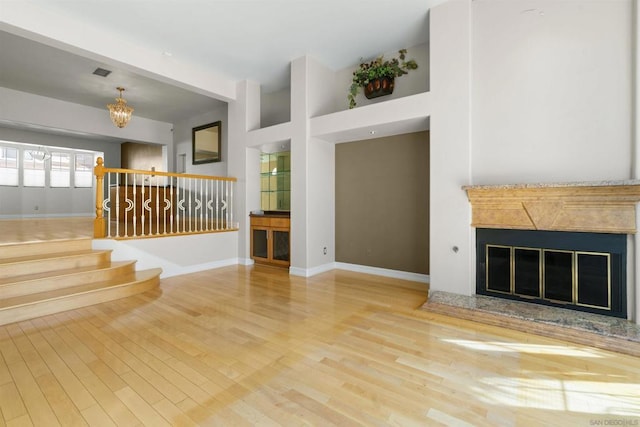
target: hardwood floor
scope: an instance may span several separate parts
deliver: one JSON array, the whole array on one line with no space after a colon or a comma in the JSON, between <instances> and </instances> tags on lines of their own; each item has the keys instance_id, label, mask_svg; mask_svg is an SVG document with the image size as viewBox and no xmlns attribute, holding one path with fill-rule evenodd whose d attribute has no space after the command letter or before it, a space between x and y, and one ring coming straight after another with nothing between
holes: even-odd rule
<instances>
[{"instance_id":1,"label":"hardwood floor","mask_svg":"<svg viewBox=\"0 0 640 427\"><path fill-rule=\"evenodd\" d=\"M36 218L14 219L0 219L0 244L64 239L87 238L93 238L93 223L94 219L91 217L65 217L63 218Z\"/></svg>"},{"instance_id":2,"label":"hardwood floor","mask_svg":"<svg viewBox=\"0 0 640 427\"><path fill-rule=\"evenodd\" d=\"M226 426L275 425L492 425L615 425L638 425L640 418L640 359L632 357L417 310L425 300L426 285L344 271L334 271L305 279L275 268L233 266L161 280L161 289L115 301L0 327L0 425L222 425Z\"/></svg>"}]
</instances>

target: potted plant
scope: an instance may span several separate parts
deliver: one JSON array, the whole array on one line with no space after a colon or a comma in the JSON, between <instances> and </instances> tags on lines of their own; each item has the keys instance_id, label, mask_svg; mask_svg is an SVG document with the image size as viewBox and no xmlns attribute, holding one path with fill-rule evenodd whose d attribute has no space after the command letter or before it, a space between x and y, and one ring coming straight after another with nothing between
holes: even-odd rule
<instances>
[{"instance_id":1,"label":"potted plant","mask_svg":"<svg viewBox=\"0 0 640 427\"><path fill-rule=\"evenodd\" d=\"M356 106L355 98L361 87L364 89L365 96L369 99L393 93L394 81L395 77L398 77L408 73L409 70L413 70L419 67L413 58L405 61L407 49L401 49L397 58L386 60L382 55L367 63L363 62L359 65L358 69L354 71L348 97L350 110Z\"/></svg>"}]
</instances>

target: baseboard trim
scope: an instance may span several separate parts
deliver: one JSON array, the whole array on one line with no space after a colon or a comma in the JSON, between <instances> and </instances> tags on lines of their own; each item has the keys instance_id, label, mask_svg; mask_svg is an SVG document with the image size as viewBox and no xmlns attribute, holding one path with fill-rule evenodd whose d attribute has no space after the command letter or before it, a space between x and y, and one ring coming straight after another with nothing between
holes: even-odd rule
<instances>
[{"instance_id":1,"label":"baseboard trim","mask_svg":"<svg viewBox=\"0 0 640 427\"><path fill-rule=\"evenodd\" d=\"M183 267L175 267L168 269L165 273L164 269L160 277L161 279L179 275L194 273L202 271L235 265L239 265L240 263L238 258L232 258L234 259L229 259L217 261L195 265Z\"/></svg>"},{"instance_id":2,"label":"baseboard trim","mask_svg":"<svg viewBox=\"0 0 640 427\"><path fill-rule=\"evenodd\" d=\"M292 275L304 277L309 277L336 269L344 270L387 277L423 283L429 283L430 280L429 275L415 273L381 268L361 265L338 262L334 262L308 269L292 267L289 268L289 273Z\"/></svg>"},{"instance_id":3,"label":"baseboard trim","mask_svg":"<svg viewBox=\"0 0 640 427\"><path fill-rule=\"evenodd\" d=\"M429 283L430 279L429 275L381 268L361 265L338 262L335 263L335 268L345 270L381 276L418 282L423 283Z\"/></svg>"},{"instance_id":4,"label":"baseboard trim","mask_svg":"<svg viewBox=\"0 0 640 427\"><path fill-rule=\"evenodd\" d=\"M307 269L292 267L289 268L289 274L292 275L305 277L309 277L329 271L335 269L335 263L329 263L309 269Z\"/></svg>"}]
</instances>

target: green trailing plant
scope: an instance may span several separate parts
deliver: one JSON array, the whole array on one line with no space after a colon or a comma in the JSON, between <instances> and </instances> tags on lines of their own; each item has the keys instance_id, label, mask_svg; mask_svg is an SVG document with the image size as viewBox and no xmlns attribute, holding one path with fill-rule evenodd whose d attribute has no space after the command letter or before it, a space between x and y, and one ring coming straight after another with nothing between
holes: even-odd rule
<instances>
[{"instance_id":1,"label":"green trailing plant","mask_svg":"<svg viewBox=\"0 0 640 427\"><path fill-rule=\"evenodd\" d=\"M359 92L360 88L365 86L370 82L376 79L387 78L395 78L407 74L409 70L414 70L419 67L414 59L405 60L407 49L400 49L398 57L386 61L382 55L369 62L361 62L358 68L353 72L352 83L348 94L349 108L354 108L356 104L355 98Z\"/></svg>"}]
</instances>

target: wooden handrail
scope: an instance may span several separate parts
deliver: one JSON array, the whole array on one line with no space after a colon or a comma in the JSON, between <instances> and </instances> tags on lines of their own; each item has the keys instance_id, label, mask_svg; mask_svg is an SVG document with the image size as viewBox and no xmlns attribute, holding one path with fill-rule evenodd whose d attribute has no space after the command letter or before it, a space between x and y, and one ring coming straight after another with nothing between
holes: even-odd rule
<instances>
[{"instance_id":1,"label":"wooden handrail","mask_svg":"<svg viewBox=\"0 0 640 427\"><path fill-rule=\"evenodd\" d=\"M232 177L225 177L205 175L180 173L144 170L129 169L115 168L103 168L103 175L107 173L119 173L140 174L169 177L188 178L203 179L208 180L229 181L236 182L238 178ZM102 158L98 158L99 162Z\"/></svg>"}]
</instances>

